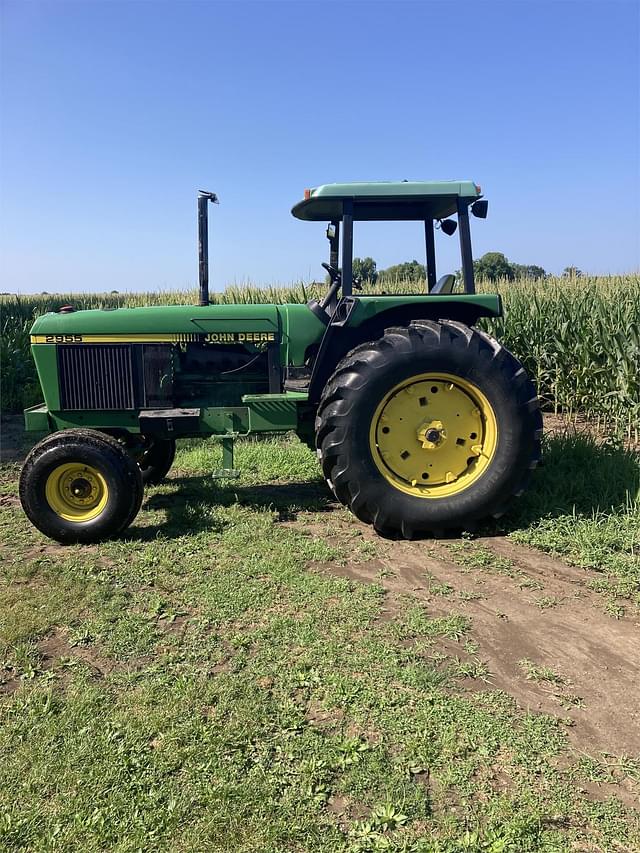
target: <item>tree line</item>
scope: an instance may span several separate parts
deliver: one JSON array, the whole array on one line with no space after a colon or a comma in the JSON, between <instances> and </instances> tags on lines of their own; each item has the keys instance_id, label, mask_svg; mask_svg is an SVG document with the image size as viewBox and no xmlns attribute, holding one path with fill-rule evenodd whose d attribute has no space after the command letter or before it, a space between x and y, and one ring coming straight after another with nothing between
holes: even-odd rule
<instances>
[{"instance_id":1,"label":"tree line","mask_svg":"<svg viewBox=\"0 0 640 853\"><path fill-rule=\"evenodd\" d=\"M357 257L353 259L353 275L363 282L374 284L400 280L409 281L424 281L426 277L426 266L415 259L391 266L385 269L378 269L376 261L370 257L361 258ZM504 254L499 252L488 252L474 262L474 272L476 277L490 280L526 278L533 279L544 278L550 275L540 265L519 264L508 260ZM562 276L569 278L581 277L582 273L576 266L565 267ZM459 269L455 274L459 278L463 275Z\"/></svg>"}]
</instances>

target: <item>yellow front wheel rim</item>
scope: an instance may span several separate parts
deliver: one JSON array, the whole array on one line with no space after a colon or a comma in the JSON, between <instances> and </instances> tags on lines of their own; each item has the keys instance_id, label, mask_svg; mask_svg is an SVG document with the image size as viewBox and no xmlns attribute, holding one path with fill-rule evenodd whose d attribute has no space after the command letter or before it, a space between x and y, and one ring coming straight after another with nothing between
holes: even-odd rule
<instances>
[{"instance_id":1,"label":"yellow front wheel rim","mask_svg":"<svg viewBox=\"0 0 640 853\"><path fill-rule=\"evenodd\" d=\"M370 430L370 448L375 465L388 482L401 491L414 496L431 499L452 496L464 491L479 479L489 466L495 454L498 438L497 422L492 406L476 385L461 377L444 373L423 373L410 378L395 386L382 400L375 411Z\"/></svg>"},{"instance_id":2,"label":"yellow front wheel rim","mask_svg":"<svg viewBox=\"0 0 640 853\"><path fill-rule=\"evenodd\" d=\"M85 522L96 518L105 508L108 498L108 486L102 474L94 467L77 462L61 464L53 470L46 479L45 494L48 504L55 513L65 520L73 522Z\"/></svg>"}]
</instances>

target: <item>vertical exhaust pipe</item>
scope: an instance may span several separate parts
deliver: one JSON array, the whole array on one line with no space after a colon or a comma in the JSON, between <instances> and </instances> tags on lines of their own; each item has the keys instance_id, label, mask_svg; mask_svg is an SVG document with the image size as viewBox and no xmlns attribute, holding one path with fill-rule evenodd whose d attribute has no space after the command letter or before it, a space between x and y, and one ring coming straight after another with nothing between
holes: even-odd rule
<instances>
[{"instance_id":1,"label":"vertical exhaust pipe","mask_svg":"<svg viewBox=\"0 0 640 853\"><path fill-rule=\"evenodd\" d=\"M209 305L209 264L208 241L208 202L219 203L218 199L215 193L204 191L199 191L197 200L198 204L198 244L199 266L199 306L205 306Z\"/></svg>"}]
</instances>

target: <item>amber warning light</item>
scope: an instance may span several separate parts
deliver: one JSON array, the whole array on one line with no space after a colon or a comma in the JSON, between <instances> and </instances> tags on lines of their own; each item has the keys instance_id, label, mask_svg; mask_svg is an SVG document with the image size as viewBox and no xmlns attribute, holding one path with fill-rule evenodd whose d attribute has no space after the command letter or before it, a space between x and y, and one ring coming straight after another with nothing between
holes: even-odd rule
<instances>
[{"instance_id":1,"label":"amber warning light","mask_svg":"<svg viewBox=\"0 0 640 853\"><path fill-rule=\"evenodd\" d=\"M307 200L311 197L311 189L308 188L304 190L304 199Z\"/></svg>"}]
</instances>

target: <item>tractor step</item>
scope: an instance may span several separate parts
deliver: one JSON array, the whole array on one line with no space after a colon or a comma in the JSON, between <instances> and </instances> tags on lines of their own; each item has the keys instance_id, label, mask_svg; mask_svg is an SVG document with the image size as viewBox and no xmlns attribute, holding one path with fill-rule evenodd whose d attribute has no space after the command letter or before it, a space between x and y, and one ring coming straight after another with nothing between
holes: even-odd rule
<instances>
[{"instance_id":1,"label":"tractor step","mask_svg":"<svg viewBox=\"0 0 640 853\"><path fill-rule=\"evenodd\" d=\"M284 384L284 388L285 392L305 392L308 390L309 382L309 378L295 378L293 379L287 379Z\"/></svg>"},{"instance_id":2,"label":"tractor step","mask_svg":"<svg viewBox=\"0 0 640 853\"><path fill-rule=\"evenodd\" d=\"M141 433L167 438L173 438L198 432L201 413L201 408L177 408L171 409L141 410L139 414L139 424Z\"/></svg>"},{"instance_id":3,"label":"tractor step","mask_svg":"<svg viewBox=\"0 0 640 853\"><path fill-rule=\"evenodd\" d=\"M249 432L261 432L274 431L279 432L297 429L299 406L305 404L308 396L303 392L288 391L284 393L272 394L246 395L242 396L242 402L248 406L249 412Z\"/></svg>"}]
</instances>

